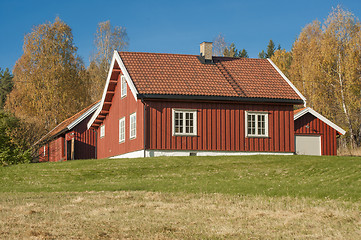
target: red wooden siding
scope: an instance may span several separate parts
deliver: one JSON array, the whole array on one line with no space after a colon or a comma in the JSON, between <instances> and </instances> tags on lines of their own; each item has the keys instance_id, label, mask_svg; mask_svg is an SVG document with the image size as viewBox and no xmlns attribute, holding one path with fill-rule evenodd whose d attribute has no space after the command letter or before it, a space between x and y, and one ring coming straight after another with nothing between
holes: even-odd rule
<instances>
[{"instance_id":1,"label":"red wooden siding","mask_svg":"<svg viewBox=\"0 0 361 240\"><path fill-rule=\"evenodd\" d=\"M74 145L74 159L89 159L96 158L95 154L96 138L96 133L91 129L87 129L87 124L91 117L92 117L92 113L80 123L73 128L72 131L73 131L75 140Z\"/></svg>"},{"instance_id":2,"label":"red wooden siding","mask_svg":"<svg viewBox=\"0 0 361 240\"><path fill-rule=\"evenodd\" d=\"M325 123L311 114L307 113L302 116L295 121L295 135L321 135L321 155L337 155L337 143L336 138L337 134L336 130Z\"/></svg>"},{"instance_id":3,"label":"red wooden siding","mask_svg":"<svg viewBox=\"0 0 361 240\"><path fill-rule=\"evenodd\" d=\"M116 84L112 90L114 94L111 99L110 97L105 101L112 102L106 110L109 112L102 124L105 124L105 136L100 139L100 127L97 128L98 137L97 158L106 158L144 149L144 137L143 139L144 131L143 125L144 113L144 108L140 99L136 101L128 85L127 88L127 96L121 99L121 73L120 73ZM130 114L134 113L136 111L136 139L130 139ZM119 143L119 120L125 116L125 142Z\"/></svg>"},{"instance_id":4,"label":"red wooden siding","mask_svg":"<svg viewBox=\"0 0 361 240\"><path fill-rule=\"evenodd\" d=\"M153 101L147 100L146 114L147 124L146 148L154 150L192 150L215 151L239 151L262 152L294 152L293 105L252 104L234 103L198 102L162 101ZM197 109L197 136L172 136L172 108L187 109ZM269 137L265 138L259 137L245 137L245 111L263 111L268 112L269 132Z\"/></svg>"},{"instance_id":5,"label":"red wooden siding","mask_svg":"<svg viewBox=\"0 0 361 240\"><path fill-rule=\"evenodd\" d=\"M40 162L44 162L48 161L53 162L65 160L64 149L64 135L62 135L55 139L45 145L45 156L44 153L44 147L43 145L40 149L39 147L39 160Z\"/></svg>"},{"instance_id":6,"label":"red wooden siding","mask_svg":"<svg viewBox=\"0 0 361 240\"><path fill-rule=\"evenodd\" d=\"M45 145L46 151L44 157L44 145L39 150L39 161L41 162L48 161L53 162L71 160L67 158L67 149L66 142L74 138L74 159L89 159L96 158L95 153L96 133L92 130L87 128L87 123L91 117L90 115L76 126L70 131L56 138L49 142Z\"/></svg>"}]
</instances>

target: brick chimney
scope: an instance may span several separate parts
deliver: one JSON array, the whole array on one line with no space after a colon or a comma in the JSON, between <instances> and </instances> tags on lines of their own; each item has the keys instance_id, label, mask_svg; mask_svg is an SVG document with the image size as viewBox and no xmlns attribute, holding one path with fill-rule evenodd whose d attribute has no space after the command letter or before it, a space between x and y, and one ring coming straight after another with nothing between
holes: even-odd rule
<instances>
[{"instance_id":1,"label":"brick chimney","mask_svg":"<svg viewBox=\"0 0 361 240\"><path fill-rule=\"evenodd\" d=\"M202 42L200 45L200 55L204 58L205 62L212 62L212 42Z\"/></svg>"}]
</instances>

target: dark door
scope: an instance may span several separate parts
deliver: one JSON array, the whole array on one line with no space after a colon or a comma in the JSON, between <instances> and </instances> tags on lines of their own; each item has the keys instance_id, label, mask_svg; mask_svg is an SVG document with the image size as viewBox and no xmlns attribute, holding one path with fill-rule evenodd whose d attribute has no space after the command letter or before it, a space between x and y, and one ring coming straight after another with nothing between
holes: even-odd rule
<instances>
[{"instance_id":1,"label":"dark door","mask_svg":"<svg viewBox=\"0 0 361 240\"><path fill-rule=\"evenodd\" d=\"M72 141L70 140L68 141L67 142L66 146L67 160L71 160L72 159L71 156L72 158L71 154L72 150L71 152L72 146Z\"/></svg>"}]
</instances>

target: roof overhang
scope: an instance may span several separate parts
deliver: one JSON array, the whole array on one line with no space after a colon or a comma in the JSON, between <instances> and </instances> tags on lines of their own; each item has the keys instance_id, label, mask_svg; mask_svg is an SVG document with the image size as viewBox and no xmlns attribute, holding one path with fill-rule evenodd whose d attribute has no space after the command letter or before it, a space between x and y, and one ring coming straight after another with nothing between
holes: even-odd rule
<instances>
[{"instance_id":1,"label":"roof overhang","mask_svg":"<svg viewBox=\"0 0 361 240\"><path fill-rule=\"evenodd\" d=\"M215 101L232 101L243 102L274 103L295 104L304 104L303 100L297 99L288 99L266 98L250 98L240 97L218 96L213 96L191 95L177 95L157 94L138 94L137 97L141 99L159 99L180 100L194 100Z\"/></svg>"},{"instance_id":2,"label":"roof overhang","mask_svg":"<svg viewBox=\"0 0 361 240\"><path fill-rule=\"evenodd\" d=\"M294 120L296 120L301 117L305 115L306 113L310 113L311 114L325 123L336 130L336 131L342 135L343 135L347 132L341 128L323 116L311 108L309 107L307 107L302 110L298 112L294 115Z\"/></svg>"},{"instance_id":3,"label":"roof overhang","mask_svg":"<svg viewBox=\"0 0 361 240\"><path fill-rule=\"evenodd\" d=\"M98 102L93 105L93 106L80 116L72 122L67 126L65 127L60 131L54 135L53 135L50 137L48 137L57 127L63 123L63 122L59 124L50 131L39 140L35 143L33 144L34 146L45 142L48 142L69 131L79 124L82 121L95 111L99 106L100 104L100 102Z\"/></svg>"},{"instance_id":4,"label":"roof overhang","mask_svg":"<svg viewBox=\"0 0 361 240\"><path fill-rule=\"evenodd\" d=\"M72 129L77 125L91 114L99 107L100 103L101 102L98 102L88 110L78 118L72 122L72 123L67 126L67 129L70 130Z\"/></svg>"},{"instance_id":5,"label":"roof overhang","mask_svg":"<svg viewBox=\"0 0 361 240\"><path fill-rule=\"evenodd\" d=\"M108 74L103 92L102 98L99 105L97 109L88 123L87 126L88 129L91 128L95 121L102 112L107 94L109 93L108 88L109 90L110 80L115 81L118 79L111 79L114 72L118 73L114 75L118 78L120 71L125 77L125 78L135 100L137 100L138 91L137 90L125 66L118 52L114 51ZM115 69L115 64L120 67L117 69Z\"/></svg>"}]
</instances>

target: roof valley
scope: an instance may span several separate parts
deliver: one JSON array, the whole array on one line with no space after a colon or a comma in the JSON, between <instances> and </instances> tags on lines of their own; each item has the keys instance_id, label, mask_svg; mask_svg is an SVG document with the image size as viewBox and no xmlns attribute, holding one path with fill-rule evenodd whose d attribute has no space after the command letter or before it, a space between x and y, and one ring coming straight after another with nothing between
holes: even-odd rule
<instances>
[{"instance_id":1,"label":"roof valley","mask_svg":"<svg viewBox=\"0 0 361 240\"><path fill-rule=\"evenodd\" d=\"M226 68L224 67L220 61L216 63L216 65L219 70L235 91L238 95L242 97L246 97L246 95L245 93L235 80L233 78Z\"/></svg>"}]
</instances>

